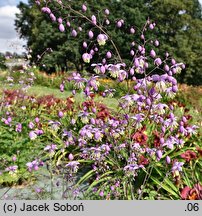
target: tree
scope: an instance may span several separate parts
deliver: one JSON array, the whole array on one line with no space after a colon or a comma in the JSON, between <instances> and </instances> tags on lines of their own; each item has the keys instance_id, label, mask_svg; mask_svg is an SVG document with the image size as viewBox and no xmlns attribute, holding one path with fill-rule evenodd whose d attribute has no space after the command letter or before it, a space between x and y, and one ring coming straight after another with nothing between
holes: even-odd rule
<instances>
[{"instance_id":1,"label":"tree","mask_svg":"<svg viewBox=\"0 0 202 216\"><path fill-rule=\"evenodd\" d=\"M127 34L130 30L130 26L134 26L135 30L140 33L142 27L147 19L153 20L157 24L155 30L149 33L148 38L159 38L161 42L160 48L161 52L170 52L176 60L186 63L186 69L179 75L178 80L190 84L198 85L202 83L201 65L202 51L202 12L200 4L198 0L140 0L136 1L132 0L112 0L108 1L104 0L100 1L90 0L86 3L89 10L85 13L89 18L94 14L98 16L98 21L102 23L107 28L109 36L114 40L117 49L121 54L122 59L127 63L131 60L130 53L129 41L141 42L138 34L131 35ZM29 4L20 3L18 7L22 13L17 15L16 23L16 29L19 31L20 35L28 40L28 45L32 50L32 62L38 62L37 56L43 53L47 48L51 48L53 52L46 54L40 61L41 65L46 65L46 70L51 71L55 71L58 66L63 70L68 70L73 63L74 67L80 72L83 68L83 63L80 57L84 50L82 47L82 42L88 38L87 33L89 29L93 30L96 37L100 32L93 27L90 23L84 24L84 18L78 19L78 15L64 11L71 24L70 28L65 27L65 32L61 33L58 29L58 22L50 22L50 17L46 14L42 14L34 3L34 0L29 0ZM74 1L68 1L74 10L81 11L83 1L78 0L76 5ZM121 19L126 20L125 24L120 29L115 27L116 21ZM98 62L98 58L102 59L105 54L101 49L96 54L95 61ZM114 55L116 51L110 42L105 45ZM71 36L72 29L76 30L78 34L76 38ZM107 17L103 12L107 7L111 13ZM56 18L60 17L60 10L54 12ZM110 26L105 25L106 18L112 22ZM82 27L82 31L78 31L78 27ZM94 48L89 44L89 50ZM55 4L55 0L49 4Z\"/></svg>"},{"instance_id":2,"label":"tree","mask_svg":"<svg viewBox=\"0 0 202 216\"><path fill-rule=\"evenodd\" d=\"M152 9L150 13L151 19L155 20L157 24L157 32L158 36L162 42L161 49L168 52L173 53L175 58L179 61L186 62L186 68L178 78L179 82L184 82L190 84L198 85L202 84L202 75L201 71L202 65L202 12L200 4L198 0L154 0L151 5Z\"/></svg>"},{"instance_id":3,"label":"tree","mask_svg":"<svg viewBox=\"0 0 202 216\"><path fill-rule=\"evenodd\" d=\"M88 37L87 33L89 29L94 29L91 23L87 24L81 19L77 19L71 20L71 28L66 28L64 34L58 31L58 22L51 22L49 16L46 14L42 14L38 9L33 0L29 0L28 4L23 3L21 2L18 6L21 13L16 15L15 25L21 37L27 39L27 45L32 51L32 62L38 62L38 55L42 54L47 48L49 48L54 51L45 55L40 60L40 65L45 65L47 71L55 71L57 66L64 70L69 69L69 65L73 63L75 68L79 71L83 69L83 63L80 57L83 51L82 46L83 41ZM136 6L132 11L129 4L124 5L120 2L115 0L107 1L98 1L92 0L88 1L89 9L85 15L90 16L93 14L97 15L99 12L99 21L102 22L105 20L104 9L109 8L110 12L109 19L112 20L112 26L108 28L109 30L109 35L114 38L117 45L117 49L121 51L123 59L126 60L129 58L128 47L125 46L126 42L129 38L124 32L125 31L129 31L129 26L124 26L125 29L123 32L115 28L114 20L121 19L130 18L130 16L127 12L122 13L122 9L124 11L131 10L131 14L139 16L137 18L133 25L137 24L141 19L141 23L145 22L145 18L138 9L137 3L132 3ZM76 10L80 10L82 5L83 1L77 1L77 4L73 4L72 7ZM78 33L76 40L71 35L71 31L74 27ZM55 16L60 18L60 12L55 10ZM112 50L114 52L112 45L108 43L108 50ZM97 59L103 54L101 49L97 55ZM95 30L95 39L99 32L100 31ZM82 31L78 31L78 26L82 27ZM93 5L93 10L89 10L91 5ZM132 42L132 35L130 38ZM54 2L50 3L54 5ZM71 15L75 17L75 14Z\"/></svg>"}]
</instances>

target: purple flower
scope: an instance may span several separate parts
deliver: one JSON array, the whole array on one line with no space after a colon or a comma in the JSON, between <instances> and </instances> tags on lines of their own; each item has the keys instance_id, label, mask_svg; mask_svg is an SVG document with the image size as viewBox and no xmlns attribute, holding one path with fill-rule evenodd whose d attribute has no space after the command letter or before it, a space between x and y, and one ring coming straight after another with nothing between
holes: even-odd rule
<instances>
[{"instance_id":1,"label":"purple flower","mask_svg":"<svg viewBox=\"0 0 202 216\"><path fill-rule=\"evenodd\" d=\"M12 119L11 117L8 117L7 122L10 123L11 123Z\"/></svg>"},{"instance_id":2,"label":"purple flower","mask_svg":"<svg viewBox=\"0 0 202 216\"><path fill-rule=\"evenodd\" d=\"M104 196L104 192L102 191L101 190L99 194L102 198Z\"/></svg>"},{"instance_id":3,"label":"purple flower","mask_svg":"<svg viewBox=\"0 0 202 216\"><path fill-rule=\"evenodd\" d=\"M52 155L57 148L57 145L53 144L49 145L47 145L44 149L45 151L49 151L50 155L51 153Z\"/></svg>"},{"instance_id":4,"label":"purple flower","mask_svg":"<svg viewBox=\"0 0 202 216\"><path fill-rule=\"evenodd\" d=\"M32 129L34 128L34 123L32 122L30 122L28 126L31 130Z\"/></svg>"},{"instance_id":5,"label":"purple flower","mask_svg":"<svg viewBox=\"0 0 202 216\"><path fill-rule=\"evenodd\" d=\"M71 33L72 36L75 37L77 36L77 32L74 28Z\"/></svg>"},{"instance_id":6,"label":"purple flower","mask_svg":"<svg viewBox=\"0 0 202 216\"><path fill-rule=\"evenodd\" d=\"M66 25L68 28L71 26L71 23L68 21L67 20Z\"/></svg>"},{"instance_id":7,"label":"purple flower","mask_svg":"<svg viewBox=\"0 0 202 216\"><path fill-rule=\"evenodd\" d=\"M109 50L106 54L106 58L110 59L112 56L111 52Z\"/></svg>"},{"instance_id":8,"label":"purple flower","mask_svg":"<svg viewBox=\"0 0 202 216\"><path fill-rule=\"evenodd\" d=\"M157 66L161 65L162 64L162 60L160 58L156 58L154 62Z\"/></svg>"},{"instance_id":9,"label":"purple flower","mask_svg":"<svg viewBox=\"0 0 202 216\"><path fill-rule=\"evenodd\" d=\"M84 40L83 44L83 48L87 48L87 46L88 46L86 42Z\"/></svg>"},{"instance_id":10,"label":"purple flower","mask_svg":"<svg viewBox=\"0 0 202 216\"><path fill-rule=\"evenodd\" d=\"M150 51L150 55L153 59L156 55L156 54L154 50L152 50Z\"/></svg>"},{"instance_id":11,"label":"purple flower","mask_svg":"<svg viewBox=\"0 0 202 216\"><path fill-rule=\"evenodd\" d=\"M41 193L42 191L42 189L40 188L35 188L35 192L37 193Z\"/></svg>"},{"instance_id":12,"label":"purple flower","mask_svg":"<svg viewBox=\"0 0 202 216\"><path fill-rule=\"evenodd\" d=\"M82 6L82 11L85 12L87 11L87 7L84 3Z\"/></svg>"},{"instance_id":13,"label":"purple flower","mask_svg":"<svg viewBox=\"0 0 202 216\"><path fill-rule=\"evenodd\" d=\"M57 20L59 24L62 24L63 21L61 17L60 16Z\"/></svg>"},{"instance_id":14,"label":"purple flower","mask_svg":"<svg viewBox=\"0 0 202 216\"><path fill-rule=\"evenodd\" d=\"M169 67L167 64L164 66L164 70L167 72L168 72L170 68Z\"/></svg>"},{"instance_id":15,"label":"purple flower","mask_svg":"<svg viewBox=\"0 0 202 216\"><path fill-rule=\"evenodd\" d=\"M83 61L86 63L90 63L90 61L92 57L92 55L87 53L84 53L82 56Z\"/></svg>"},{"instance_id":16,"label":"purple flower","mask_svg":"<svg viewBox=\"0 0 202 216\"><path fill-rule=\"evenodd\" d=\"M108 38L105 34L99 34L97 37L97 41L100 46L105 45L106 41Z\"/></svg>"},{"instance_id":17,"label":"purple flower","mask_svg":"<svg viewBox=\"0 0 202 216\"><path fill-rule=\"evenodd\" d=\"M68 158L71 162L74 158L73 154L70 153L68 157Z\"/></svg>"},{"instance_id":18,"label":"purple flower","mask_svg":"<svg viewBox=\"0 0 202 216\"><path fill-rule=\"evenodd\" d=\"M70 162L65 166L68 168L74 173L76 173L78 170L78 166L80 163L76 161L72 161Z\"/></svg>"},{"instance_id":19,"label":"purple flower","mask_svg":"<svg viewBox=\"0 0 202 216\"><path fill-rule=\"evenodd\" d=\"M157 150L156 153L157 158L159 161L162 157L162 151L161 150Z\"/></svg>"},{"instance_id":20,"label":"purple flower","mask_svg":"<svg viewBox=\"0 0 202 216\"><path fill-rule=\"evenodd\" d=\"M105 21L106 25L109 25L110 23L110 22L107 18Z\"/></svg>"},{"instance_id":21,"label":"purple flower","mask_svg":"<svg viewBox=\"0 0 202 216\"><path fill-rule=\"evenodd\" d=\"M94 37L94 33L90 30L88 33L89 38L92 39Z\"/></svg>"},{"instance_id":22,"label":"purple flower","mask_svg":"<svg viewBox=\"0 0 202 216\"><path fill-rule=\"evenodd\" d=\"M135 33L135 30L132 26L130 29L130 33L133 34Z\"/></svg>"},{"instance_id":23,"label":"purple flower","mask_svg":"<svg viewBox=\"0 0 202 216\"><path fill-rule=\"evenodd\" d=\"M43 130L41 130L37 129L36 131L35 129L35 133L38 135L42 135L44 133Z\"/></svg>"},{"instance_id":24,"label":"purple flower","mask_svg":"<svg viewBox=\"0 0 202 216\"><path fill-rule=\"evenodd\" d=\"M37 133L36 135L35 131L30 131L29 136L31 140L35 140L37 137Z\"/></svg>"},{"instance_id":25,"label":"purple flower","mask_svg":"<svg viewBox=\"0 0 202 216\"><path fill-rule=\"evenodd\" d=\"M175 161L172 167L172 171L175 172L177 171L178 172L182 171L182 167L184 164L184 162L181 162Z\"/></svg>"},{"instance_id":26,"label":"purple flower","mask_svg":"<svg viewBox=\"0 0 202 216\"><path fill-rule=\"evenodd\" d=\"M51 20L54 22L56 21L56 18L54 14L52 12L50 15Z\"/></svg>"},{"instance_id":27,"label":"purple flower","mask_svg":"<svg viewBox=\"0 0 202 216\"><path fill-rule=\"evenodd\" d=\"M16 130L15 128L16 132L19 132L19 134L22 130L22 124L18 123L16 126Z\"/></svg>"},{"instance_id":28,"label":"purple flower","mask_svg":"<svg viewBox=\"0 0 202 216\"><path fill-rule=\"evenodd\" d=\"M91 19L93 24L96 25L97 21L96 16L94 15L92 15Z\"/></svg>"},{"instance_id":29,"label":"purple flower","mask_svg":"<svg viewBox=\"0 0 202 216\"><path fill-rule=\"evenodd\" d=\"M18 167L17 165L16 165L12 166L10 166L5 169L5 171L8 171L13 174L13 172L14 174Z\"/></svg>"},{"instance_id":30,"label":"purple flower","mask_svg":"<svg viewBox=\"0 0 202 216\"><path fill-rule=\"evenodd\" d=\"M63 92L64 92L64 84L62 84L64 83L60 84L60 91Z\"/></svg>"},{"instance_id":31,"label":"purple flower","mask_svg":"<svg viewBox=\"0 0 202 216\"><path fill-rule=\"evenodd\" d=\"M14 161L18 160L17 159L16 156L13 156L12 159Z\"/></svg>"},{"instance_id":32,"label":"purple flower","mask_svg":"<svg viewBox=\"0 0 202 216\"><path fill-rule=\"evenodd\" d=\"M36 124L37 122L38 124L40 120L37 116L35 119Z\"/></svg>"},{"instance_id":33,"label":"purple flower","mask_svg":"<svg viewBox=\"0 0 202 216\"><path fill-rule=\"evenodd\" d=\"M61 23L59 26L59 30L62 32L66 31L65 30L65 28L63 24Z\"/></svg>"},{"instance_id":34,"label":"purple flower","mask_svg":"<svg viewBox=\"0 0 202 216\"><path fill-rule=\"evenodd\" d=\"M50 119L49 123L51 126L52 130L55 130L56 131L60 128L61 124L60 122L56 121L51 121Z\"/></svg>"},{"instance_id":35,"label":"purple flower","mask_svg":"<svg viewBox=\"0 0 202 216\"><path fill-rule=\"evenodd\" d=\"M41 11L45 13L50 14L51 12L50 8L46 7L42 7Z\"/></svg>"},{"instance_id":36,"label":"purple flower","mask_svg":"<svg viewBox=\"0 0 202 216\"><path fill-rule=\"evenodd\" d=\"M131 50L130 53L131 56L134 56L135 54L134 50Z\"/></svg>"},{"instance_id":37,"label":"purple flower","mask_svg":"<svg viewBox=\"0 0 202 216\"><path fill-rule=\"evenodd\" d=\"M157 40L155 40L154 44L156 47L159 46L159 41Z\"/></svg>"},{"instance_id":38,"label":"purple flower","mask_svg":"<svg viewBox=\"0 0 202 216\"><path fill-rule=\"evenodd\" d=\"M166 156L166 163L169 164L171 163L171 160L169 156Z\"/></svg>"},{"instance_id":39,"label":"purple flower","mask_svg":"<svg viewBox=\"0 0 202 216\"><path fill-rule=\"evenodd\" d=\"M61 118L64 116L64 113L61 111L58 112L58 117Z\"/></svg>"},{"instance_id":40,"label":"purple flower","mask_svg":"<svg viewBox=\"0 0 202 216\"><path fill-rule=\"evenodd\" d=\"M152 31L154 29L154 25L151 23L150 23L149 27Z\"/></svg>"},{"instance_id":41,"label":"purple flower","mask_svg":"<svg viewBox=\"0 0 202 216\"><path fill-rule=\"evenodd\" d=\"M104 11L106 15L109 15L110 14L109 9L105 9L105 11Z\"/></svg>"},{"instance_id":42,"label":"purple flower","mask_svg":"<svg viewBox=\"0 0 202 216\"><path fill-rule=\"evenodd\" d=\"M43 164L38 162L39 161L35 160L31 162L28 162L26 165L28 169L29 173L30 172L34 170L37 171L39 168L39 166L43 166Z\"/></svg>"}]
</instances>

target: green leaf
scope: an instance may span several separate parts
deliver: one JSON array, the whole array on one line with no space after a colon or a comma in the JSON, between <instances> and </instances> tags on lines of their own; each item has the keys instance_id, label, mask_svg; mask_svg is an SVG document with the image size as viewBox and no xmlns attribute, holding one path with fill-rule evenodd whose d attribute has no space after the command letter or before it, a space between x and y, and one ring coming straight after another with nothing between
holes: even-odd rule
<instances>
[{"instance_id":1,"label":"green leaf","mask_svg":"<svg viewBox=\"0 0 202 216\"><path fill-rule=\"evenodd\" d=\"M152 176L150 178L152 179L154 183L158 185L160 187L167 191L168 193L172 195L176 198L179 199L179 195L166 184L161 182L156 178Z\"/></svg>"}]
</instances>

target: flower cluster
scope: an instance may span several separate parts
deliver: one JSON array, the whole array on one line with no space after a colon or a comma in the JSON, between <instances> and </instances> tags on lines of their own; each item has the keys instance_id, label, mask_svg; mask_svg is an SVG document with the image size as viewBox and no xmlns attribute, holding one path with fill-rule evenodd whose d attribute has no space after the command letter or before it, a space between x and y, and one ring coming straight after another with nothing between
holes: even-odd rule
<instances>
[{"instance_id":1,"label":"flower cluster","mask_svg":"<svg viewBox=\"0 0 202 216\"><path fill-rule=\"evenodd\" d=\"M96 74L89 77L79 72L75 72L61 83L60 90L64 92L66 82L73 82L74 89L68 103L70 108L67 116L61 110L57 110L55 118L49 120L44 131L41 127L39 118L28 122L30 140L36 140L41 134L49 133L48 140L53 139L43 149L43 154L55 159L51 161L60 172L68 173L68 177L72 177L82 170L87 170L83 177L77 181L76 186L87 180L90 186L87 192L92 195L95 191L99 197L105 198L128 199L141 198L143 189L152 182L156 184L161 181L158 191L163 189L170 193L166 183L170 184L175 191L171 194L180 197L175 193L184 184L180 182L187 162L200 158L200 154L189 150L182 152L184 146L190 145L190 141L197 133L198 126L192 124L185 111L180 117L173 105L169 103L175 96L178 90L177 81L173 76L185 69L185 64L178 62L167 52L162 57L158 55L159 40L155 39L149 40L146 33L155 29L156 24L148 19L139 36L137 32L140 43L134 43L130 49L131 63L124 62L115 44L102 25L110 25L109 10L105 9L103 13L105 17L103 24L96 15L86 16L88 8L84 3L79 10L75 10L72 2L58 1L54 8L49 8L49 4L40 1L36 1L42 12L49 16L52 21L57 23L60 33L66 33L69 28L71 37L79 37L79 32L84 29L80 25L77 30L71 17L75 19L81 17L91 24L86 37L82 44L82 59ZM126 84L126 91L117 99L114 95L116 89L107 88L106 84L102 94L98 94L100 86L99 79L104 76L110 77L117 86L121 83ZM194 191L186 186L181 196L184 199L192 197L199 198L201 189L198 184ZM112 110L98 101L104 100L102 97L112 97L108 100L116 99L116 103ZM43 164L37 159L26 164L29 171L37 170ZM82 92L85 101L77 105L73 103L76 94ZM123 19L117 19L115 25L120 31L127 25ZM1 120L7 125L11 124L13 118L9 116ZM129 30L131 36L135 35L138 29L130 25ZM15 131L19 133L23 130L21 123L16 123ZM108 45L110 42L112 49L99 53L99 50ZM63 11L65 10L63 18L62 13L57 17L56 9ZM140 182L141 186L137 186L136 182ZM140 191L136 191L137 187Z\"/></svg>"}]
</instances>

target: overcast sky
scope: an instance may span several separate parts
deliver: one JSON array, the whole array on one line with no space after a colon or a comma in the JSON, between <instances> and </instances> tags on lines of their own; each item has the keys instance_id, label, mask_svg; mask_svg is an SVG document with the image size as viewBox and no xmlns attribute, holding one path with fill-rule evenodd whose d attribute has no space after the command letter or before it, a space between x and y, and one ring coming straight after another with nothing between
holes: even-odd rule
<instances>
[{"instance_id":1,"label":"overcast sky","mask_svg":"<svg viewBox=\"0 0 202 216\"><path fill-rule=\"evenodd\" d=\"M19 40L18 36L14 28L14 24L15 14L19 12L16 6L20 1L27 3L27 0L0 0L0 52L4 52L8 51L21 53L23 51L22 46L25 42L21 40ZM202 4L202 0L199 0L201 4Z\"/></svg>"}]
</instances>

